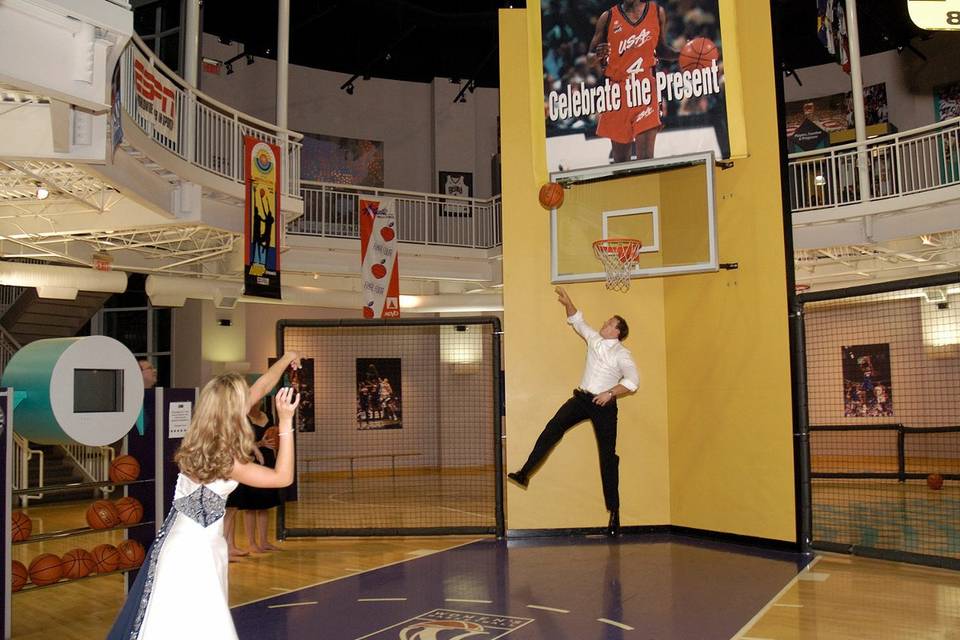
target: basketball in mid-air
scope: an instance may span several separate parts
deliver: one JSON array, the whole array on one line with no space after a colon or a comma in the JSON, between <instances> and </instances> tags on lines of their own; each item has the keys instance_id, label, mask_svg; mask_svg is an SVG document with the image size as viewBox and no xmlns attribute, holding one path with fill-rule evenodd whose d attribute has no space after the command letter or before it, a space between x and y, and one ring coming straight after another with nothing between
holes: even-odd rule
<instances>
[{"instance_id":1,"label":"basketball in mid-air","mask_svg":"<svg viewBox=\"0 0 960 640\"><path fill-rule=\"evenodd\" d=\"M564 200L564 192L561 184L554 182L550 182L543 185L539 192L539 201L542 206L547 209L553 209L561 206Z\"/></svg>"},{"instance_id":2,"label":"basketball in mid-air","mask_svg":"<svg viewBox=\"0 0 960 640\"><path fill-rule=\"evenodd\" d=\"M682 70L687 71L711 67L714 61L718 60L719 56L719 51L714 43L709 38L699 37L687 42L681 49L678 62Z\"/></svg>"},{"instance_id":3,"label":"basketball in mid-air","mask_svg":"<svg viewBox=\"0 0 960 640\"><path fill-rule=\"evenodd\" d=\"M927 480L927 485L930 489L935 490L940 490L943 486L944 480L942 475L937 473L933 473L928 475Z\"/></svg>"}]
</instances>

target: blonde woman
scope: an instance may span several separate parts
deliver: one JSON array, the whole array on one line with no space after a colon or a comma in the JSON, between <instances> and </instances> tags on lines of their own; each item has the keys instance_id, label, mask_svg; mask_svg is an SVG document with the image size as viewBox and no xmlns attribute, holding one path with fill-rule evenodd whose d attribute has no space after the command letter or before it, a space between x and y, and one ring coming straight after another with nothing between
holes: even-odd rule
<instances>
[{"instance_id":1,"label":"blonde woman","mask_svg":"<svg viewBox=\"0 0 960 640\"><path fill-rule=\"evenodd\" d=\"M275 397L279 426L279 444L275 469L253 463L254 436L246 419L248 412L277 384L287 367L299 368L297 353L287 353L249 388L241 375L230 373L219 376L210 381L201 392L191 424L174 458L180 468L173 505L152 546L107 640L149 640L199 636L207 640L233 640L237 638L228 604L227 572L228 554L223 528L226 498L239 482L250 486L279 489L292 483L294 470L293 416L301 398L291 388L282 388Z\"/></svg>"}]
</instances>

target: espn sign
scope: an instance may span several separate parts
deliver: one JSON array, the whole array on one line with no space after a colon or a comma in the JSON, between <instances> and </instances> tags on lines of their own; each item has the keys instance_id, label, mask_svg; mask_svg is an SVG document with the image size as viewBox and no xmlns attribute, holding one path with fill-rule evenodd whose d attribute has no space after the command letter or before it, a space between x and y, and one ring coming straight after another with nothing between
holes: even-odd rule
<instances>
[{"instance_id":1,"label":"espn sign","mask_svg":"<svg viewBox=\"0 0 960 640\"><path fill-rule=\"evenodd\" d=\"M138 51L134 48L134 72L136 103L136 114L139 121L143 123L148 122L152 124L155 131L173 141L178 140L177 129L176 96L176 90L173 84L156 70Z\"/></svg>"}]
</instances>

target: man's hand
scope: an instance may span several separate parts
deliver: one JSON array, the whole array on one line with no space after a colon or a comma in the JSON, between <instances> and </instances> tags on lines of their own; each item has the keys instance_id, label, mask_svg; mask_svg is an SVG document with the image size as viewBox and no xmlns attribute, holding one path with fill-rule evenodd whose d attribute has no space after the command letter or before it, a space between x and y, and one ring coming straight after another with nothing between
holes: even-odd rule
<instances>
[{"instance_id":1,"label":"man's hand","mask_svg":"<svg viewBox=\"0 0 960 640\"><path fill-rule=\"evenodd\" d=\"M573 316L577 311L577 309L563 287L558 286L554 289L558 296L558 300L565 308L567 317Z\"/></svg>"},{"instance_id":2,"label":"man's hand","mask_svg":"<svg viewBox=\"0 0 960 640\"><path fill-rule=\"evenodd\" d=\"M606 391L599 394L596 394L593 399L593 403L599 406L605 406L615 398L614 394L610 391Z\"/></svg>"}]
</instances>

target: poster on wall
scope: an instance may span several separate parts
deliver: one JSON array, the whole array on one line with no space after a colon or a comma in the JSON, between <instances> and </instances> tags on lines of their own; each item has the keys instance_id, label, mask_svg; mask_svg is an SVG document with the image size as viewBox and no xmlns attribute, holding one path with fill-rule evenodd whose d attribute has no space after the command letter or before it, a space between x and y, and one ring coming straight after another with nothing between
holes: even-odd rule
<instances>
[{"instance_id":1,"label":"poster on wall","mask_svg":"<svg viewBox=\"0 0 960 640\"><path fill-rule=\"evenodd\" d=\"M541 0L543 71L548 171L566 170L624 162L634 159L660 158L712 150L719 157L730 157L720 20L718 0L698 0L694 2L611 2L607 0L587 0L561 3L554 0Z\"/></svg>"},{"instance_id":2,"label":"poster on wall","mask_svg":"<svg viewBox=\"0 0 960 640\"><path fill-rule=\"evenodd\" d=\"M956 82L935 86L933 87L935 115L938 122L958 117L960 117L960 82Z\"/></svg>"},{"instance_id":3,"label":"poster on wall","mask_svg":"<svg viewBox=\"0 0 960 640\"><path fill-rule=\"evenodd\" d=\"M144 128L160 134L172 141L178 141L178 115L176 105L176 87L147 61L137 48L133 48L135 93L136 101L135 109L136 119Z\"/></svg>"},{"instance_id":4,"label":"poster on wall","mask_svg":"<svg viewBox=\"0 0 960 640\"><path fill-rule=\"evenodd\" d=\"M943 132L942 136L938 136L937 142L940 153L940 162L941 180L945 183L956 182L960 177L960 160L957 150L960 145L960 139L955 128ZM960 117L960 82L934 86L934 101L935 115L938 122L954 118Z\"/></svg>"},{"instance_id":5,"label":"poster on wall","mask_svg":"<svg viewBox=\"0 0 960 640\"><path fill-rule=\"evenodd\" d=\"M368 319L377 318L400 318L398 258L398 247L394 206L395 202L391 197L380 199L359 199L359 208L361 252L361 277L363 296L363 317Z\"/></svg>"},{"instance_id":6,"label":"poster on wall","mask_svg":"<svg viewBox=\"0 0 960 640\"><path fill-rule=\"evenodd\" d=\"M245 268L244 295L277 299L281 298L280 265L280 239L281 223L279 210L280 151L278 147L249 136L244 136L245 204L244 236L245 242Z\"/></svg>"},{"instance_id":7,"label":"poster on wall","mask_svg":"<svg viewBox=\"0 0 960 640\"><path fill-rule=\"evenodd\" d=\"M301 158L301 179L305 180L338 184L377 187L384 187L384 143L378 141L305 133L302 141Z\"/></svg>"},{"instance_id":8,"label":"poster on wall","mask_svg":"<svg viewBox=\"0 0 960 640\"><path fill-rule=\"evenodd\" d=\"M829 146L829 133L854 128L854 122L852 92L845 92L809 99L787 102L785 106L785 118L788 152L792 153L822 148ZM885 83L880 83L863 88L866 126L888 122L888 104Z\"/></svg>"},{"instance_id":9,"label":"poster on wall","mask_svg":"<svg viewBox=\"0 0 960 640\"><path fill-rule=\"evenodd\" d=\"M356 385L357 389L356 410L358 430L402 429L401 358L356 358Z\"/></svg>"},{"instance_id":10,"label":"poster on wall","mask_svg":"<svg viewBox=\"0 0 960 640\"><path fill-rule=\"evenodd\" d=\"M844 417L890 417L894 415L889 344L878 344L847 346L842 347L842 359L844 410Z\"/></svg>"},{"instance_id":11,"label":"poster on wall","mask_svg":"<svg viewBox=\"0 0 960 640\"><path fill-rule=\"evenodd\" d=\"M468 172L461 172L439 171L438 176L439 193L449 196L462 197L473 197L473 174ZM468 217L472 215L470 206L465 203L458 202L456 203L446 203L441 209L441 215L447 216Z\"/></svg>"}]
</instances>

